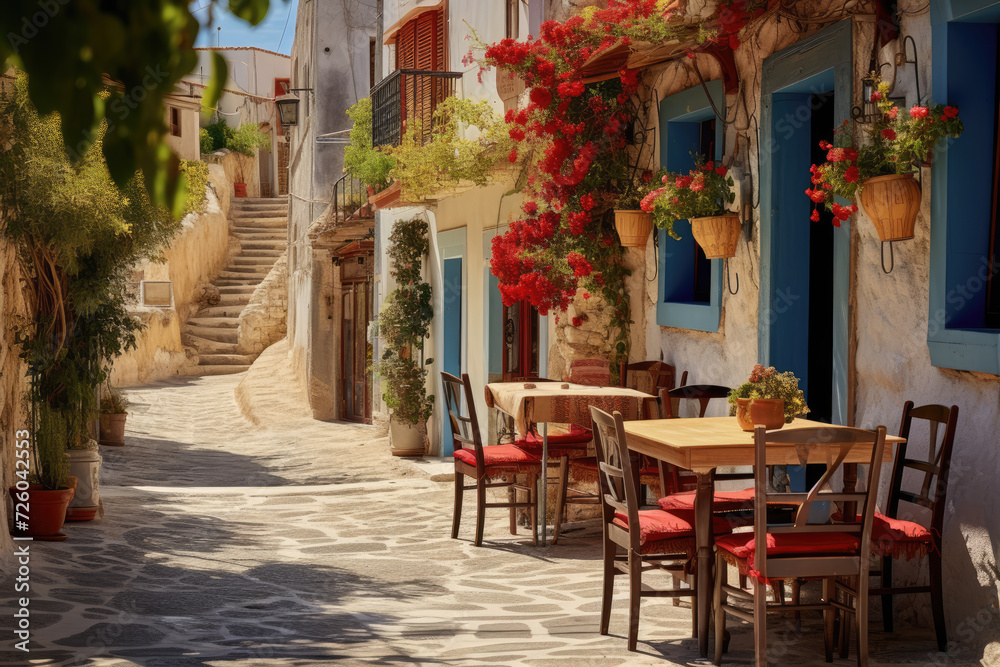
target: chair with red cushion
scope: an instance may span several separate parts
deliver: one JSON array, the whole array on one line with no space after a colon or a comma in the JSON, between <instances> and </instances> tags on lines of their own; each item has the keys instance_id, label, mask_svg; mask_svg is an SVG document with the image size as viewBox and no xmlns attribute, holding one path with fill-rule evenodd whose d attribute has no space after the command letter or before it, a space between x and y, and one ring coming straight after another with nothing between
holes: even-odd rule
<instances>
[{"instance_id":1,"label":"chair with red cushion","mask_svg":"<svg viewBox=\"0 0 1000 667\"><path fill-rule=\"evenodd\" d=\"M536 480L541 471L541 462L538 456L514 444L483 446L469 375L464 373L461 379L442 371L442 377L446 407L449 415L454 444L455 490L452 538L458 538L464 492L473 489L477 491L477 519L475 545L480 547L483 537L485 509L503 507L511 509L510 534L517 534L513 510L519 507L530 508L533 541L535 540L537 515ZM490 488L507 488L513 493L508 503L486 502L486 490ZM517 502L515 490L522 490L528 493L528 502ZM515 477L519 473L527 476L526 485L517 484ZM461 410L463 394L469 416L463 416ZM475 479L475 484L465 485L465 476Z\"/></svg>"},{"instance_id":2,"label":"chair with red cushion","mask_svg":"<svg viewBox=\"0 0 1000 667\"><path fill-rule=\"evenodd\" d=\"M610 414L591 406L595 448L597 452L602 511L603 553L603 577L600 634L608 634L615 576L623 573L629 575L629 611L628 650L636 651L641 597L691 597L693 608L696 593L694 579L690 574L692 556L695 552L695 534L691 515L687 517L657 509L640 509L636 465L639 458L628 451L621 413ZM688 589L642 590L642 573L651 569L662 569L688 581L690 585ZM724 522L717 528L723 532L729 530ZM693 612L692 630L696 632Z\"/></svg>"},{"instance_id":3,"label":"chair with red cushion","mask_svg":"<svg viewBox=\"0 0 1000 667\"><path fill-rule=\"evenodd\" d=\"M949 470L959 410L957 406L929 405L914 407L913 401L907 401L904 406L899 435L908 441L898 446L895 456L885 515L876 514L872 536L872 551L882 557L881 588L870 590L871 595L881 595L884 627L887 632L893 631L893 595L929 592L939 651L946 651L947 643L942 582L942 535ZM929 586L892 586L892 559L903 557L909 559L926 555L929 559ZM911 450L909 438L913 420L926 421L930 436L926 459L908 458L907 453ZM900 502L929 509L930 519L928 526L901 518L909 514L900 512ZM919 486L904 489L904 473L908 470L918 473L907 476L907 481L918 480ZM938 438L942 424L945 428L939 443Z\"/></svg>"},{"instance_id":4,"label":"chair with red cushion","mask_svg":"<svg viewBox=\"0 0 1000 667\"><path fill-rule=\"evenodd\" d=\"M822 610L824 614L824 638L827 661L832 661L835 617L838 609L853 613L858 626L859 667L867 665L868 575L872 524L885 444L885 428L880 426L875 432L849 428L799 428L767 432L762 425L755 429L755 521L753 532L736 533L716 539L716 578L714 596L716 638L715 664L721 664L727 613L754 624L756 666L767 666L767 634L766 616L769 609L785 613L791 611ZM814 443L840 450L826 472L808 493L769 492L767 483L766 448L770 442L808 447ZM822 602L811 604L767 605L766 585L783 579L808 579L823 580ZM871 447L871 455L865 492L834 492L828 489L830 481L854 446ZM858 503L860 522L835 524L809 524L810 512L815 502ZM793 524L773 524L766 511L767 503L799 503ZM837 601L838 577L856 578L856 587L849 592L857 601L854 609ZM753 579L753 592L728 585L727 578L729 564ZM752 611L728 603L727 595L752 602Z\"/></svg>"}]
</instances>

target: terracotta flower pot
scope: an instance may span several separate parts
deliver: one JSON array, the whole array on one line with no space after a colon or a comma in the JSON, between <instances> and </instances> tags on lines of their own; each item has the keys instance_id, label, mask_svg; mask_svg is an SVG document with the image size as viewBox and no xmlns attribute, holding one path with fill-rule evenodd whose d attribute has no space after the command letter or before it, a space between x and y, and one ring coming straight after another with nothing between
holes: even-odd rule
<instances>
[{"instance_id":1,"label":"terracotta flower pot","mask_svg":"<svg viewBox=\"0 0 1000 667\"><path fill-rule=\"evenodd\" d=\"M110 414L100 413L99 444L106 445L121 446L125 444L124 439L124 433L127 414Z\"/></svg>"},{"instance_id":2,"label":"terracotta flower pot","mask_svg":"<svg viewBox=\"0 0 1000 667\"><path fill-rule=\"evenodd\" d=\"M65 539L65 534L60 533L65 520L68 506L73 497L76 483L75 478L70 478L70 488L55 490L45 490L38 484L30 484L27 492L19 491L15 486L9 489L14 506L14 535L31 537L42 540L55 541ZM18 525L22 518L17 516L17 511L27 515L26 526ZM22 501L23 493L27 493L27 502Z\"/></svg>"},{"instance_id":3,"label":"terracotta flower pot","mask_svg":"<svg viewBox=\"0 0 1000 667\"><path fill-rule=\"evenodd\" d=\"M784 405L784 399L748 399L738 398L736 418L742 430L750 432L754 430L756 424L762 424L769 430L779 429L785 424Z\"/></svg>"},{"instance_id":4,"label":"terracotta flower pot","mask_svg":"<svg viewBox=\"0 0 1000 667\"><path fill-rule=\"evenodd\" d=\"M712 259L730 258L734 257L738 246L742 226L739 216L735 214L727 214L719 216L709 216L690 219L692 234L699 245L705 253L707 258Z\"/></svg>"},{"instance_id":5,"label":"terracotta flower pot","mask_svg":"<svg viewBox=\"0 0 1000 667\"><path fill-rule=\"evenodd\" d=\"M653 226L653 219L651 214L641 210L615 210L615 225L623 247L645 247L650 237Z\"/></svg>"},{"instance_id":6,"label":"terracotta flower pot","mask_svg":"<svg viewBox=\"0 0 1000 667\"><path fill-rule=\"evenodd\" d=\"M234 189L236 197L247 197L247 185L244 183L234 183Z\"/></svg>"},{"instance_id":7,"label":"terracotta flower pot","mask_svg":"<svg viewBox=\"0 0 1000 667\"><path fill-rule=\"evenodd\" d=\"M919 211L921 200L920 187L910 174L874 177L863 182L859 198L866 214L871 219L882 242L913 239L916 218Z\"/></svg>"}]
</instances>

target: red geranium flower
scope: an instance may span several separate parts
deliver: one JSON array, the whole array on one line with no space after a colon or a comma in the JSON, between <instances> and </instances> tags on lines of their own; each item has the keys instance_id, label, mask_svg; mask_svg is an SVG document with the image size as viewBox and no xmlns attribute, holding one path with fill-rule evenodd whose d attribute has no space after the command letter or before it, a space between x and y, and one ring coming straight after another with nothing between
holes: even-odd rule
<instances>
[{"instance_id":1,"label":"red geranium flower","mask_svg":"<svg viewBox=\"0 0 1000 667\"><path fill-rule=\"evenodd\" d=\"M584 194L580 199L581 208L585 211L589 211L593 208L594 204L594 200L590 194Z\"/></svg>"},{"instance_id":2,"label":"red geranium flower","mask_svg":"<svg viewBox=\"0 0 1000 667\"><path fill-rule=\"evenodd\" d=\"M819 211L816 209L814 209L810 217L810 220L817 222L820 220Z\"/></svg>"},{"instance_id":3,"label":"red geranium flower","mask_svg":"<svg viewBox=\"0 0 1000 667\"><path fill-rule=\"evenodd\" d=\"M886 128L882 130L882 135L885 139L892 140L896 139L896 131L892 128Z\"/></svg>"},{"instance_id":4,"label":"red geranium flower","mask_svg":"<svg viewBox=\"0 0 1000 667\"><path fill-rule=\"evenodd\" d=\"M915 106L910 109L909 113L912 118L922 118L926 117L928 113L928 108L919 106Z\"/></svg>"},{"instance_id":5,"label":"red geranium flower","mask_svg":"<svg viewBox=\"0 0 1000 667\"><path fill-rule=\"evenodd\" d=\"M848 182L856 182L859 177L859 170L857 166L851 165L845 172L844 176L844 180Z\"/></svg>"}]
</instances>

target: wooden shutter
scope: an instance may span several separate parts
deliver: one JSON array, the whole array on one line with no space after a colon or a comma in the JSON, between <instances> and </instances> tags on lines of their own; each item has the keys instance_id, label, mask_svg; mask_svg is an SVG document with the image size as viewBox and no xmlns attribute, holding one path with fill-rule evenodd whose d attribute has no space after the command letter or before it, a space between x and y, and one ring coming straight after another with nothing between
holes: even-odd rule
<instances>
[{"instance_id":1,"label":"wooden shutter","mask_svg":"<svg viewBox=\"0 0 1000 667\"><path fill-rule=\"evenodd\" d=\"M440 71L445 69L445 11L439 10L421 14L404 25L397 34L396 45L396 68L429 71ZM422 141L428 140L431 132L433 113L437 106L447 95L447 80L421 75L401 75L401 98L404 104L403 122L404 130L411 122L420 121Z\"/></svg>"}]
</instances>

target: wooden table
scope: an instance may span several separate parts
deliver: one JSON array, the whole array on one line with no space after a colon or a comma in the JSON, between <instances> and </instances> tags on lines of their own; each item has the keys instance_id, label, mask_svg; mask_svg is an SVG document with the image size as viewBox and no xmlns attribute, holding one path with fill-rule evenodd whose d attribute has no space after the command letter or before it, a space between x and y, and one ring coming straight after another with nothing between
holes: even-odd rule
<instances>
[{"instance_id":1,"label":"wooden table","mask_svg":"<svg viewBox=\"0 0 1000 667\"><path fill-rule=\"evenodd\" d=\"M637 419L642 409L641 401L652 398L649 394L628 388L616 387L599 387L577 384L539 381L534 383L530 382L489 383L486 388L486 400L488 407L494 407L512 416L518 433L523 437L532 423L541 424L542 438L541 474L539 482L539 506L541 521L537 522L541 529L540 544L545 547L547 540L546 527L548 438L547 423L575 424L587 428L591 427L590 405L609 412L617 411L622 413L624 419Z\"/></svg>"},{"instance_id":2,"label":"wooden table","mask_svg":"<svg viewBox=\"0 0 1000 667\"><path fill-rule=\"evenodd\" d=\"M694 472L697 478L695 501L695 526L697 553L698 640L702 657L708 657L708 630L712 607L712 581L713 545L711 508L714 491L713 473L718 466L754 466L754 433L742 431L733 416L712 418L632 421L624 424L629 449ZM768 444L766 455L767 465L783 465L830 464L836 457L839 443L813 443L801 445ZM845 490L853 490L856 482L856 467L858 463L870 463L871 447L855 446L845 459L844 480ZM796 418L787 428L827 427L834 430L842 427ZM903 443L903 438L887 435L885 443ZM885 447L884 462L892 461L892 448Z\"/></svg>"}]
</instances>

